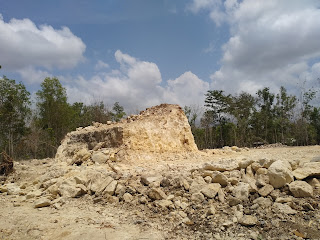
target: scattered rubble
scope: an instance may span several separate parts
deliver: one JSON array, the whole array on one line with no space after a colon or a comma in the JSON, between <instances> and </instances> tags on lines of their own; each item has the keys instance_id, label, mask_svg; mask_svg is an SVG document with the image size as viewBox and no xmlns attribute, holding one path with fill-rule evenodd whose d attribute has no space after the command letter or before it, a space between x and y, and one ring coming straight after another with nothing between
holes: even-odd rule
<instances>
[{"instance_id":1,"label":"scattered rubble","mask_svg":"<svg viewBox=\"0 0 320 240\"><path fill-rule=\"evenodd\" d=\"M162 235L152 239L299 239L303 238L316 239L320 236L320 223L319 194L320 184L315 165L311 171L311 164L319 164L305 159L297 162L293 159L285 159L275 155L271 158L260 154L273 149L259 149L251 150L234 147L217 150L197 151L190 130L180 108L175 105L162 105L147 110L140 115L131 117L120 123L112 123L81 129L68 135L59 149L56 159L33 160L25 164L17 164L17 171L0 186L0 200L12 202L15 208L29 207L39 211L48 211L52 209L58 213L70 208L69 204L84 201L92 211L103 212L103 209L116 208L112 217L122 218L126 214L122 222L130 221L145 231L152 229L156 232L161 231ZM313 155L320 153L320 147L315 145ZM0 236L11 236L0 229ZM33 171L39 172L34 176L27 174ZM140 154L144 159L133 159ZM251 155L252 151L257 151L257 155ZM98 226L110 226L105 223Z\"/></svg>"}]
</instances>

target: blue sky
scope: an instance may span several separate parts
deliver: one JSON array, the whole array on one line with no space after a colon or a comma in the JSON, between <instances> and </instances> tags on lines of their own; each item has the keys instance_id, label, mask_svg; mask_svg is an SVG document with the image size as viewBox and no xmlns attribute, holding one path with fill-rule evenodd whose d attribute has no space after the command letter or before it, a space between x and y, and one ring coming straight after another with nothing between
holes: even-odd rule
<instances>
[{"instance_id":1,"label":"blue sky","mask_svg":"<svg viewBox=\"0 0 320 240\"><path fill-rule=\"evenodd\" d=\"M0 74L23 82L31 93L39 89L40 84L46 76L57 76L66 88L70 102L81 101L89 104L95 101L103 101L110 106L117 100L130 111L140 110L163 102L202 106L205 92L210 89L221 89L231 93L246 91L254 94L258 89L268 86L275 92L282 85L286 87L294 94L302 88L319 88L317 80L320 76L320 16L319 1L281 0L245 0L241 1L233 0L222 1L218 0L136 0L132 1L116 0L103 1L69 0L45 1L41 0L25 1L12 0L8 1L0 0L0 63L2 67Z\"/></svg>"}]
</instances>

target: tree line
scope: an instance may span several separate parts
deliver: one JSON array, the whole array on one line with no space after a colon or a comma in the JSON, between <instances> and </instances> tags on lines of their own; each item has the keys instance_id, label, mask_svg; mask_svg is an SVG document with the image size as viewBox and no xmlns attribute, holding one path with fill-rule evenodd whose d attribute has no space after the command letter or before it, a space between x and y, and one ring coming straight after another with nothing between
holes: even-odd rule
<instances>
[{"instance_id":1,"label":"tree line","mask_svg":"<svg viewBox=\"0 0 320 240\"><path fill-rule=\"evenodd\" d=\"M317 92L313 90L303 91L299 97L290 94L281 86L278 93L272 93L268 87L259 90L255 95L244 92L235 95L227 94L221 90L209 90L205 96L205 110L202 115L193 107L184 107L185 112L191 126L192 132L199 149L212 148L219 148L225 146L251 147L258 144L273 143L281 143L289 145L303 145L320 144L320 107L312 104L316 98ZM24 85L4 76L0 81L0 152L5 151L13 158L38 158L53 157L61 141L67 133L79 127L86 127L95 122L119 121L125 114L124 109L118 102L114 103L112 109L108 109L102 101L87 105L81 102L68 103L66 90L57 78L45 78L36 94L35 107L31 108L31 96Z\"/></svg>"},{"instance_id":2,"label":"tree line","mask_svg":"<svg viewBox=\"0 0 320 240\"><path fill-rule=\"evenodd\" d=\"M187 116L197 145L199 149L212 148L219 148L226 146L251 147L264 144L280 143L288 145L309 145L320 144L320 107L312 104L316 99L317 92L311 89L301 92L301 96L290 95L284 87L281 86L278 93L273 93L266 87L257 91L256 95L252 95L246 92L235 95L227 94L221 90L210 90L206 93L205 104L206 109L200 119L200 123L197 124L197 119L199 115L198 111L194 108L186 106L184 109Z\"/></svg>"},{"instance_id":3,"label":"tree line","mask_svg":"<svg viewBox=\"0 0 320 240\"><path fill-rule=\"evenodd\" d=\"M104 123L108 121L118 121L125 115L124 108L116 101L110 111L103 102L96 102L90 105L87 105L81 102L76 102L70 105L68 102L66 91L57 78L45 78L41 85L41 89L36 92L36 97L35 108L31 108L31 104L30 94L26 89L23 83L15 83L17 82L4 76L0 81L0 152L7 152L11 157L18 158L38 158L53 157L61 141L67 133L79 127L85 127L91 125L93 121Z\"/></svg>"}]
</instances>

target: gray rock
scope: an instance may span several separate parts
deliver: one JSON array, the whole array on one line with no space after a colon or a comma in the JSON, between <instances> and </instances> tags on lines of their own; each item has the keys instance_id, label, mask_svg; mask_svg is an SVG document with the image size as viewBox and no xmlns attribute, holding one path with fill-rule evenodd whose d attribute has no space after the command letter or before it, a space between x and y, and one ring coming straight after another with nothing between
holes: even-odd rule
<instances>
[{"instance_id":1,"label":"gray rock","mask_svg":"<svg viewBox=\"0 0 320 240\"><path fill-rule=\"evenodd\" d=\"M289 163L285 161L278 160L271 164L271 165L268 170L268 175L270 180L270 184L275 188L279 188L284 186L284 185L293 181L293 174L291 170L291 167Z\"/></svg>"},{"instance_id":2,"label":"gray rock","mask_svg":"<svg viewBox=\"0 0 320 240\"><path fill-rule=\"evenodd\" d=\"M312 186L307 183L308 182L300 181L295 181L289 184L289 189L293 196L298 198L305 197L312 197L313 195L313 190Z\"/></svg>"}]
</instances>

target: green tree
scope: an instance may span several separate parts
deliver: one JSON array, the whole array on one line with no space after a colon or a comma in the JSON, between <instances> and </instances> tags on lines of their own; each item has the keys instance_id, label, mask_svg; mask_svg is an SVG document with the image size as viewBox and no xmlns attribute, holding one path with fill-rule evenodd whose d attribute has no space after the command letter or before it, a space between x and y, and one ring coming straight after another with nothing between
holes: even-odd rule
<instances>
[{"instance_id":1,"label":"green tree","mask_svg":"<svg viewBox=\"0 0 320 240\"><path fill-rule=\"evenodd\" d=\"M287 138L290 138L289 132L293 115L293 111L296 105L296 97L292 95L288 95L286 90L282 85L279 92L276 96L276 100L277 100L275 108L276 120L277 128L278 128L276 132L276 142L280 140L282 143L286 143ZM280 137L277 136L280 135Z\"/></svg>"},{"instance_id":2,"label":"green tree","mask_svg":"<svg viewBox=\"0 0 320 240\"><path fill-rule=\"evenodd\" d=\"M22 83L17 84L14 80L9 79L4 76L0 81L0 151L6 151L10 155L16 157L15 148L22 138L29 131L26 125L26 121L30 115L31 112L30 107L30 94Z\"/></svg>"},{"instance_id":3,"label":"green tree","mask_svg":"<svg viewBox=\"0 0 320 240\"><path fill-rule=\"evenodd\" d=\"M229 113L235 117L236 123L236 131L234 131L234 139L235 145L241 146L241 147L250 145L251 141L251 127L250 123L252 119L252 115L255 110L255 106L256 100L252 95L248 93L243 92L236 96L232 97L232 101L229 108Z\"/></svg>"},{"instance_id":4,"label":"green tree","mask_svg":"<svg viewBox=\"0 0 320 240\"><path fill-rule=\"evenodd\" d=\"M67 96L65 88L63 87L58 79L54 77L55 78L45 78L41 85L41 89L36 93L37 97L37 106L38 112L37 121L38 125L45 133L45 138L43 142L46 146L47 151L45 152L49 156L54 156L56 149L60 144L60 142L68 131L69 131L73 128L71 119L73 115L72 109L67 102Z\"/></svg>"},{"instance_id":5,"label":"green tree","mask_svg":"<svg viewBox=\"0 0 320 240\"><path fill-rule=\"evenodd\" d=\"M253 115L253 118L252 125L254 129L256 138L259 140L262 139L266 142L272 143L274 141L273 137L274 123L274 108L273 103L274 105L275 95L272 93L270 93L270 89L266 87L257 91L257 106L255 111Z\"/></svg>"},{"instance_id":6,"label":"green tree","mask_svg":"<svg viewBox=\"0 0 320 240\"><path fill-rule=\"evenodd\" d=\"M119 103L120 102L115 102L112 109L113 110L112 115L112 119L117 122L121 120L119 119L121 119L127 114L124 111L123 105L122 107Z\"/></svg>"}]
</instances>

